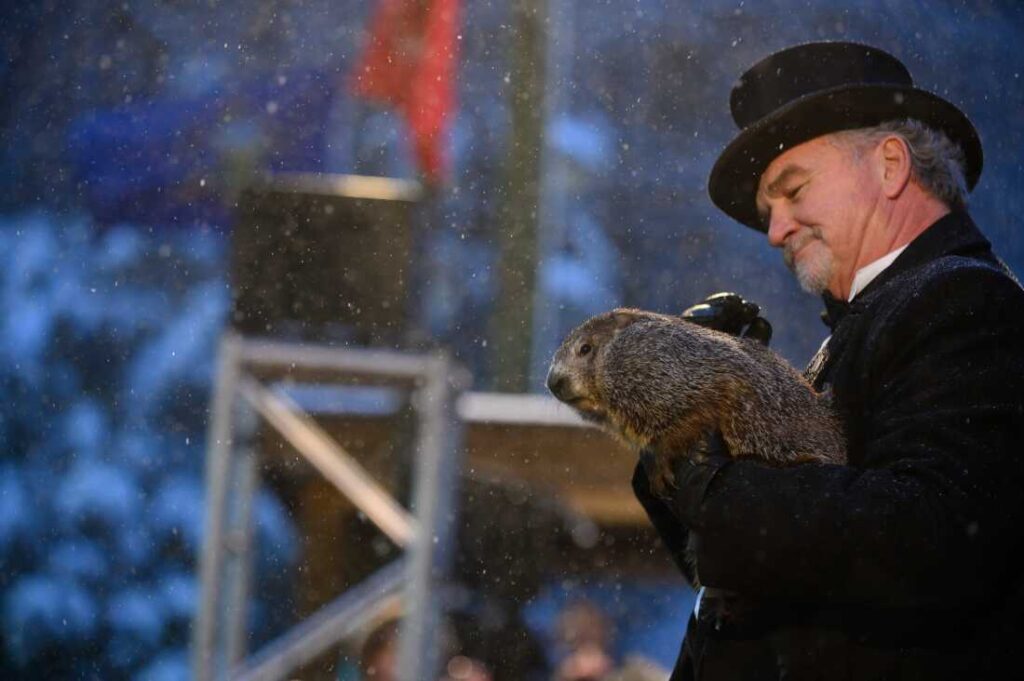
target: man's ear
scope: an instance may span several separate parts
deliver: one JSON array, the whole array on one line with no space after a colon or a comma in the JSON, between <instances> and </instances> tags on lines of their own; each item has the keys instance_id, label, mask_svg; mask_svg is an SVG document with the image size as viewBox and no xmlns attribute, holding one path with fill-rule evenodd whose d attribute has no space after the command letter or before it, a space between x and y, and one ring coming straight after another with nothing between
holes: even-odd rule
<instances>
[{"instance_id":1,"label":"man's ear","mask_svg":"<svg viewBox=\"0 0 1024 681\"><path fill-rule=\"evenodd\" d=\"M905 140L897 135L890 135L879 144L876 150L882 190L887 198L894 199L901 195L910 179L912 174L912 162L909 148Z\"/></svg>"}]
</instances>

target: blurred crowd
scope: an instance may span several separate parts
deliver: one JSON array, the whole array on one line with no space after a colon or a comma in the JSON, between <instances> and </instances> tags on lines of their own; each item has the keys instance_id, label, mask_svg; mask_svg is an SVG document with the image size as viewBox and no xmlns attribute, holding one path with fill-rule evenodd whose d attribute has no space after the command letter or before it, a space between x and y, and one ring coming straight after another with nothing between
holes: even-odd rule
<instances>
[{"instance_id":1,"label":"blurred crowd","mask_svg":"<svg viewBox=\"0 0 1024 681\"><path fill-rule=\"evenodd\" d=\"M642 656L629 655L619 662L614 653L615 633L614 626L608 614L590 600L580 599L567 604L559 615L556 632L556 649L553 669L545 681L668 681L668 671ZM379 623L365 636L359 649L358 660L359 681L393 681L397 680L398 645L401 620L393 616ZM452 630L447 629L442 633L444 662L438 681L495 681L495 674L501 670L502 659L481 659L469 653Z\"/></svg>"}]
</instances>

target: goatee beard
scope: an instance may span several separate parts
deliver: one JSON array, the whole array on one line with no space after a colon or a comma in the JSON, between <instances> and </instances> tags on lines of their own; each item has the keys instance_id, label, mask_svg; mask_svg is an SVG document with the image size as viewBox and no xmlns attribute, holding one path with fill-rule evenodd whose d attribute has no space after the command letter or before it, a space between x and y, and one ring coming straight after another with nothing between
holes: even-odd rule
<instances>
[{"instance_id":1,"label":"goatee beard","mask_svg":"<svg viewBox=\"0 0 1024 681\"><path fill-rule=\"evenodd\" d=\"M799 284L804 291L816 295L823 293L827 288L832 275L833 265L833 259L831 251L821 242L818 234L812 230L808 230L793 237L785 243L783 255L784 261L788 268L794 272ZM796 263L795 254L806 247L811 248L813 252L805 253L800 263ZM818 244L810 243L817 240Z\"/></svg>"},{"instance_id":2,"label":"goatee beard","mask_svg":"<svg viewBox=\"0 0 1024 681\"><path fill-rule=\"evenodd\" d=\"M803 266L799 266L794 270L799 284L805 292L815 295L821 295L828 287L829 282L831 278L831 258L828 258L829 261L824 268Z\"/></svg>"}]
</instances>

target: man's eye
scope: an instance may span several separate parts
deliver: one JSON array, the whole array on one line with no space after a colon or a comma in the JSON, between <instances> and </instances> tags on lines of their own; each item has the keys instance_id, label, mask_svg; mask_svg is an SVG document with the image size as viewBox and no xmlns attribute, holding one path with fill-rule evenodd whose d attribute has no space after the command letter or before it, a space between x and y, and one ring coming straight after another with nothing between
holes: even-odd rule
<instances>
[{"instance_id":1,"label":"man's eye","mask_svg":"<svg viewBox=\"0 0 1024 681\"><path fill-rule=\"evenodd\" d=\"M786 197L791 200L795 199L800 193L804 186L806 186L806 182L792 189L785 194Z\"/></svg>"}]
</instances>

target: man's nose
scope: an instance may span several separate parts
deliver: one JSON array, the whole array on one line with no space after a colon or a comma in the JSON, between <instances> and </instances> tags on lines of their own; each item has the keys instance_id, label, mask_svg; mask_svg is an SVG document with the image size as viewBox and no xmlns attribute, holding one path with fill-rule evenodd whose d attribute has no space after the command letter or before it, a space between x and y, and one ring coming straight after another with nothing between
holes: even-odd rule
<instances>
[{"instance_id":1,"label":"man's nose","mask_svg":"<svg viewBox=\"0 0 1024 681\"><path fill-rule=\"evenodd\" d=\"M769 220L769 224L767 236L771 246L778 248L783 246L787 237L797 230L797 224L790 212L781 207L772 210Z\"/></svg>"}]
</instances>

